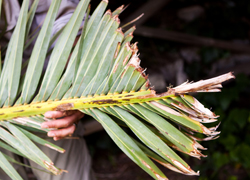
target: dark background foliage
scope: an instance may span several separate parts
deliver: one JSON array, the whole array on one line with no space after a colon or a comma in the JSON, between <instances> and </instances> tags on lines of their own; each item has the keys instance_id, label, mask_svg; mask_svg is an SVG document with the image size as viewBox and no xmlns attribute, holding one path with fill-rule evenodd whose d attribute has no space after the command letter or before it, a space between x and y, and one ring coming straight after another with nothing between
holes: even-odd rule
<instances>
[{"instance_id":1,"label":"dark background foliage","mask_svg":"<svg viewBox=\"0 0 250 180\"><path fill-rule=\"evenodd\" d=\"M240 52L217 48L214 46L210 47L201 45L193 45L192 42L184 44L178 41L171 41L159 38L153 38L137 35L135 35L134 40L139 42L140 59L142 59L141 66L146 67L153 84L158 91L164 91L165 86L173 85L177 85L187 79L196 81L221 74L230 71L234 71L236 76L235 80L223 84L224 87L221 93L203 93L195 95L206 107L211 108L216 114L220 115L219 119L220 125L219 130L221 131L220 138L212 141L202 142L202 145L209 149L202 152L208 156L200 161L193 158L182 155L192 168L200 171L200 177L189 177L168 171L161 167L169 179L175 179L224 180L239 180L250 179L250 95L250 82L249 78L250 72L250 52ZM173 32L179 32L192 35L226 41L232 45L249 46L250 36L250 0L172 0L150 17L143 25L148 27L164 29ZM144 180L151 179L122 153L110 139L104 131L86 137L93 160L94 169L99 180L109 179L112 180L119 179ZM130 14L135 12L148 1L142 0L119 0L121 1L110 0L109 7L112 11L122 4L130 4L128 8L121 14L121 21L128 18ZM198 7L201 13L192 20L187 20L181 16L182 9L189 9L192 16L192 7ZM99 0L92 0L92 10L98 4Z\"/></svg>"}]
</instances>

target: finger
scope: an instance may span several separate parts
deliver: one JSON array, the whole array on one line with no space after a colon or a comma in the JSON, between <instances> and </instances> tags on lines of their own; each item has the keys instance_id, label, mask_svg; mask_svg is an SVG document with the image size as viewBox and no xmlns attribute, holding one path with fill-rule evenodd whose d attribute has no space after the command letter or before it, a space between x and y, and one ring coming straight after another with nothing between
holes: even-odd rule
<instances>
[{"instance_id":1,"label":"finger","mask_svg":"<svg viewBox=\"0 0 250 180\"><path fill-rule=\"evenodd\" d=\"M47 135L50 137L60 137L58 138L63 137L70 135L72 135L74 132L76 127L74 126L76 125L73 125L69 126L69 127L57 130L55 130L49 131Z\"/></svg>"},{"instance_id":2,"label":"finger","mask_svg":"<svg viewBox=\"0 0 250 180\"><path fill-rule=\"evenodd\" d=\"M70 110L68 111L48 111L43 115L47 118L60 118L64 116L70 116L74 114L76 114L82 118L84 115L81 111L75 110Z\"/></svg>"},{"instance_id":3,"label":"finger","mask_svg":"<svg viewBox=\"0 0 250 180\"><path fill-rule=\"evenodd\" d=\"M84 117L85 114L80 111L77 110L75 113L75 114L78 119L78 120Z\"/></svg>"},{"instance_id":4,"label":"finger","mask_svg":"<svg viewBox=\"0 0 250 180\"><path fill-rule=\"evenodd\" d=\"M62 137L53 137L53 140L56 141L64 138Z\"/></svg>"},{"instance_id":5,"label":"finger","mask_svg":"<svg viewBox=\"0 0 250 180\"><path fill-rule=\"evenodd\" d=\"M70 116L65 117L61 119L54 120L42 123L41 126L43 128L64 128L69 126L73 124L73 123L77 123L77 121L78 121L85 115L79 111L76 111L75 114L74 114Z\"/></svg>"},{"instance_id":6,"label":"finger","mask_svg":"<svg viewBox=\"0 0 250 180\"><path fill-rule=\"evenodd\" d=\"M43 128L65 128L71 126L74 122L78 120L77 115L71 115L73 116L68 116L61 119L54 120L42 123L41 126Z\"/></svg>"},{"instance_id":7,"label":"finger","mask_svg":"<svg viewBox=\"0 0 250 180\"><path fill-rule=\"evenodd\" d=\"M43 115L47 118L60 118L64 116L64 112L62 111L48 111Z\"/></svg>"}]
</instances>

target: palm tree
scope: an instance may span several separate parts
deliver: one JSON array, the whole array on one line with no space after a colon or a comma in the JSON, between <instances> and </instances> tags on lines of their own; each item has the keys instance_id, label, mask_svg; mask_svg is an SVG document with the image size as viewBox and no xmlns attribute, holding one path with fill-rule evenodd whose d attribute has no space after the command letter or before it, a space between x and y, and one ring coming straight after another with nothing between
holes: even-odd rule
<instances>
[{"instance_id":1,"label":"palm tree","mask_svg":"<svg viewBox=\"0 0 250 180\"><path fill-rule=\"evenodd\" d=\"M36 131L47 133L50 129L41 129L40 124L46 120L42 114L49 110L57 110L64 111L76 109L91 116L101 124L109 135L122 151L144 170L155 179L168 179L151 160L153 160L174 171L189 175L197 175L183 159L177 155L176 150L194 157L199 158L204 156L199 149L205 149L196 140L203 140L197 138L196 134L206 134L205 140L215 139L219 133L215 128L207 128L202 124L216 121L217 116L187 93L200 91L213 92L218 92L222 82L235 77L230 73L215 78L194 83L186 83L174 88L169 88L167 92L160 94L151 89L149 81L144 71L139 65L138 50L136 43L130 43L133 37L134 26L124 33L119 26L120 22L118 16L123 10L123 6L113 12L109 10L104 13L108 0L103 0L92 14L90 19L85 21L79 41L73 47L73 42L79 30L84 15L89 13L89 0L81 0L69 22L61 31L51 38L52 28L61 0L53 1L49 9L45 20L37 36L29 36L30 27L39 0L34 1L29 11L29 0L24 0L15 29L6 49L2 47L3 68L1 68L0 89L0 139L0 147L22 156L28 158L57 175L63 171L53 165L51 161L33 142L45 145L60 152L64 150L32 133ZM13 179L22 179L9 162L18 163L13 159L0 151L0 167ZM23 52L32 40L37 37L30 57L27 62L22 63ZM120 126L127 126L138 138L134 140L130 135L126 134ZM45 59L51 52L50 61L44 74L42 70ZM53 49L48 49L61 32L61 34Z\"/></svg>"}]
</instances>

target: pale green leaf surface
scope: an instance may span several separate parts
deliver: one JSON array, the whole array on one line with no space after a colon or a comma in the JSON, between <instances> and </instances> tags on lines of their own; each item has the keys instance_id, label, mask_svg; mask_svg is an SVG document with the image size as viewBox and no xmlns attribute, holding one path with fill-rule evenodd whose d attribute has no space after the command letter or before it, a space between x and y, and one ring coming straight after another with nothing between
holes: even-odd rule
<instances>
[{"instance_id":1,"label":"pale green leaf surface","mask_svg":"<svg viewBox=\"0 0 250 180\"><path fill-rule=\"evenodd\" d=\"M35 14L39 1L40 0L34 0L31 7L30 8L28 15L27 21L26 32L25 37L28 37L28 34L30 30L32 24Z\"/></svg>"},{"instance_id":2,"label":"pale green leaf surface","mask_svg":"<svg viewBox=\"0 0 250 180\"><path fill-rule=\"evenodd\" d=\"M104 55L103 53L102 59L99 64L99 66L95 74L96 74L94 78L93 76L94 81L93 85L91 87L90 91L84 91L82 95L83 96L89 95L93 95L97 91L98 87L102 84L103 81L107 76L109 72L110 67L113 63L112 62L114 58L115 51L118 43L122 41L124 35L119 32L115 32L112 38L110 38L110 40L108 44L107 43L106 48L104 51Z\"/></svg>"},{"instance_id":3,"label":"pale green leaf surface","mask_svg":"<svg viewBox=\"0 0 250 180\"><path fill-rule=\"evenodd\" d=\"M132 66L127 66L125 70L120 78L120 82L119 83L115 89L114 92L117 93L121 93L124 89L126 87L126 83L129 81L133 74L135 68ZM110 92L112 92L113 89L111 88Z\"/></svg>"},{"instance_id":4,"label":"pale green leaf surface","mask_svg":"<svg viewBox=\"0 0 250 180\"><path fill-rule=\"evenodd\" d=\"M85 14L89 1L90 0L86 0L84 1L80 1L76 9L71 17L71 18L65 27L61 35L59 40L57 42L51 55L49 63L46 72L44 76L43 81L38 94L35 100L36 101L43 101L47 100L56 86L61 76L66 64L69 55L76 36L77 34L83 18Z\"/></svg>"},{"instance_id":5,"label":"pale green leaf surface","mask_svg":"<svg viewBox=\"0 0 250 180\"><path fill-rule=\"evenodd\" d=\"M101 2L95 10L91 16L91 17L88 23L86 31L86 35L90 32L88 31L93 31L95 29L99 26L99 23L102 18L104 12L106 8L108 3L107 2L106 0L102 0Z\"/></svg>"},{"instance_id":6,"label":"pale green leaf surface","mask_svg":"<svg viewBox=\"0 0 250 180\"><path fill-rule=\"evenodd\" d=\"M183 134L176 128L169 123L164 119L158 115L137 104L132 104L131 106L135 108L138 111L153 125L170 141L182 150L182 151L190 153L192 150L193 152L193 145L192 147L193 142L187 137Z\"/></svg>"},{"instance_id":7,"label":"pale green leaf surface","mask_svg":"<svg viewBox=\"0 0 250 180\"><path fill-rule=\"evenodd\" d=\"M2 141L0 141L0 147L6 150L16 154L20 156L27 157L24 155L19 151L15 149L9 145L5 143Z\"/></svg>"},{"instance_id":8,"label":"pale green leaf surface","mask_svg":"<svg viewBox=\"0 0 250 180\"><path fill-rule=\"evenodd\" d=\"M201 132L202 133L203 131L201 127L199 122L197 122L186 116L178 113L178 112L174 110L170 111L174 113L170 113L166 111L165 111L160 108L153 105L152 104L151 102L147 102L147 104L159 112L167 118L171 119L172 120L177 123L189 128L197 132ZM179 114L180 115L175 115L175 113Z\"/></svg>"},{"instance_id":9,"label":"pale green leaf surface","mask_svg":"<svg viewBox=\"0 0 250 180\"><path fill-rule=\"evenodd\" d=\"M113 18L114 16L119 15L123 12L124 8L123 9L124 5L123 5L119 7L114 11L112 13Z\"/></svg>"},{"instance_id":10,"label":"pale green leaf surface","mask_svg":"<svg viewBox=\"0 0 250 180\"><path fill-rule=\"evenodd\" d=\"M91 30L87 36L86 37L83 44L83 56L79 65L78 70L76 75L75 80L71 89L64 97L65 98L74 97L77 93L80 95L84 88L84 86L82 86L84 80L86 85L87 84L90 82L90 79L86 79L84 76L88 67L91 66L91 61L94 57L94 54L96 54L97 45L99 41L101 35L103 31L104 26L105 27L107 22L110 21L110 15L106 13L103 17L101 21L96 29L91 28Z\"/></svg>"},{"instance_id":11,"label":"pale green leaf surface","mask_svg":"<svg viewBox=\"0 0 250 180\"><path fill-rule=\"evenodd\" d=\"M83 91L87 86L90 81L95 75L97 71L99 64L101 61L106 49L106 46L114 34L119 25L119 24L116 20L112 18L111 20L101 32L100 38L97 38L93 45L93 46L97 48L91 48L91 49L88 54L84 54L83 58L91 58L87 61L82 60L85 62L86 67L84 67L80 65L79 69L82 71L85 70L84 75L82 76L77 75L77 81L80 77L81 82L80 86L74 96L77 97L81 96ZM74 83L73 87L73 89L75 85ZM83 69L80 68L83 67Z\"/></svg>"},{"instance_id":12,"label":"pale green leaf surface","mask_svg":"<svg viewBox=\"0 0 250 180\"><path fill-rule=\"evenodd\" d=\"M151 148L156 152L163 158L165 159L173 165L176 166L175 162L178 162L187 168L189 166L173 151L158 137L153 133L142 123L129 113L118 107L111 107L114 109L130 128L137 136L141 141ZM178 165L177 168L179 168Z\"/></svg>"},{"instance_id":13,"label":"pale green leaf surface","mask_svg":"<svg viewBox=\"0 0 250 180\"><path fill-rule=\"evenodd\" d=\"M23 51L25 34L26 25L27 17L28 10L29 0L24 0L22 6L17 23L15 29L11 38L15 38L12 44L10 56L6 58L10 58L10 61L5 59L5 61L11 64L8 66L8 76L4 78L8 78L8 97L7 102L8 100L8 105L11 106L14 102L16 98L19 85L20 76L21 72L21 68Z\"/></svg>"},{"instance_id":14,"label":"pale green leaf surface","mask_svg":"<svg viewBox=\"0 0 250 180\"><path fill-rule=\"evenodd\" d=\"M97 120L101 123L107 132L118 146L122 149L125 154L127 155L137 164L143 169L150 174L153 178L157 179L157 177L161 177L162 179L165 177L164 175L154 164L141 150L133 141L110 117L96 109L92 109L91 111L86 111L91 115Z\"/></svg>"},{"instance_id":15,"label":"pale green leaf surface","mask_svg":"<svg viewBox=\"0 0 250 180\"><path fill-rule=\"evenodd\" d=\"M137 27L133 26L127 30L124 34L125 38L129 36L129 34L133 33L136 29L136 28Z\"/></svg>"},{"instance_id":16,"label":"pale green leaf surface","mask_svg":"<svg viewBox=\"0 0 250 180\"><path fill-rule=\"evenodd\" d=\"M83 56L83 45L85 38L87 26L89 21L90 5L89 5L85 16L84 23L82 29L81 36L79 40L80 41L79 48L77 55L77 60L76 67L78 67L81 59ZM76 76L76 75L77 74L73 75ZM77 72L76 70L75 73Z\"/></svg>"},{"instance_id":17,"label":"pale green leaf surface","mask_svg":"<svg viewBox=\"0 0 250 180\"><path fill-rule=\"evenodd\" d=\"M10 123L6 123L6 125L10 132L21 142L32 155L33 153L33 157L35 157L36 161L37 162L42 161L40 162L46 161L50 163L52 163L50 159L38 148L35 145L26 135L19 130L20 128L15 127L15 126Z\"/></svg>"},{"instance_id":18,"label":"pale green leaf surface","mask_svg":"<svg viewBox=\"0 0 250 180\"><path fill-rule=\"evenodd\" d=\"M52 100L58 100L62 98L68 90L72 84L74 79L74 73L71 72L76 72L77 66L77 60L78 52L80 45L80 41L78 41L74 49L72 54L71 54L69 62L67 66L67 68L65 72L57 85L49 99Z\"/></svg>"},{"instance_id":19,"label":"pale green leaf surface","mask_svg":"<svg viewBox=\"0 0 250 180\"><path fill-rule=\"evenodd\" d=\"M49 172L44 170L33 167L28 165L15 160L15 159L3 153L2 153L7 160L12 163L23 166L28 168L35 169L42 172L49 173Z\"/></svg>"},{"instance_id":20,"label":"pale green leaf surface","mask_svg":"<svg viewBox=\"0 0 250 180\"><path fill-rule=\"evenodd\" d=\"M8 144L9 144L13 147L19 151L23 154L24 154L24 156L28 157L35 162L40 165L46 168L40 160L40 159L36 157L33 153L30 152L24 144L11 134L4 129L2 128L0 128L0 138Z\"/></svg>"},{"instance_id":21,"label":"pale green leaf surface","mask_svg":"<svg viewBox=\"0 0 250 180\"><path fill-rule=\"evenodd\" d=\"M127 63L127 62L130 57L132 53L132 49L125 46L120 49L120 50L109 75L108 80L102 91L102 94L107 94L108 92L112 93L114 92L109 90L111 89L115 89L115 88L118 84L123 71L124 67Z\"/></svg>"},{"instance_id":22,"label":"pale green leaf surface","mask_svg":"<svg viewBox=\"0 0 250 180\"><path fill-rule=\"evenodd\" d=\"M24 180L21 177L13 167L2 153L1 151L0 153L0 164L1 168L5 171L12 180Z\"/></svg>"},{"instance_id":23,"label":"pale green leaf surface","mask_svg":"<svg viewBox=\"0 0 250 180\"><path fill-rule=\"evenodd\" d=\"M65 151L64 149L58 146L54 145L54 144L39 137L34 134L33 134L22 128L18 127L17 128L21 131L30 139L37 143L48 147L62 153Z\"/></svg>"},{"instance_id":24,"label":"pale green leaf surface","mask_svg":"<svg viewBox=\"0 0 250 180\"><path fill-rule=\"evenodd\" d=\"M146 82L147 78L142 75L141 69L135 69L130 79L127 83L124 89L125 92L136 91L140 88L139 87Z\"/></svg>"},{"instance_id":25,"label":"pale green leaf surface","mask_svg":"<svg viewBox=\"0 0 250 180\"><path fill-rule=\"evenodd\" d=\"M21 97L21 103L29 103L35 92L41 76L44 63L46 56L46 52L47 52L50 39L50 35L52 31L54 22L61 2L61 0L57 0L59 1L52 1L44 22L33 49L30 59L29 64L27 69L24 83Z\"/></svg>"}]
</instances>

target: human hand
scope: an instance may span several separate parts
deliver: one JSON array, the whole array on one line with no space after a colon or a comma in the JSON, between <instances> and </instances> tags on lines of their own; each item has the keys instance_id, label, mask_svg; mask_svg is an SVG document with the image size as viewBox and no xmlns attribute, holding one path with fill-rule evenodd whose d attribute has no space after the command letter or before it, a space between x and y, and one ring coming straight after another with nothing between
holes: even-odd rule
<instances>
[{"instance_id":1,"label":"human hand","mask_svg":"<svg viewBox=\"0 0 250 180\"><path fill-rule=\"evenodd\" d=\"M74 123L77 123L84 115L83 113L77 110L74 110L70 111L64 111L66 112L60 111L49 111L44 114L45 117L55 119L41 124L41 128L55 128L58 130L52 130L47 133L47 134L49 137L53 137L54 141L59 140L67 136L69 136L73 134L76 128Z\"/></svg>"}]
</instances>

